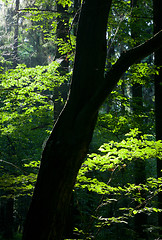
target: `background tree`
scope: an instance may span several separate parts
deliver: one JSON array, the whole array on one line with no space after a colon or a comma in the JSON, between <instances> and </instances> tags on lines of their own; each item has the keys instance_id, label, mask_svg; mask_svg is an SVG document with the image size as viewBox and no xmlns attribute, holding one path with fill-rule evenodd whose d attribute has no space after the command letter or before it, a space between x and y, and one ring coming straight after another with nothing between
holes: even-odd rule
<instances>
[{"instance_id":1,"label":"background tree","mask_svg":"<svg viewBox=\"0 0 162 240\"><path fill-rule=\"evenodd\" d=\"M159 51L156 51L155 54L155 64L157 67L161 67L159 69L159 74L155 76L155 110L156 128L156 139L158 140L162 140L162 128L161 124L162 114L161 108L162 96L162 55L162 49L159 49ZM154 0L153 2L154 8L154 33L156 33L162 29L162 17L160 11L161 13L162 7L162 2L158 0ZM160 159L157 159L157 176L161 178L162 174L161 176L162 163ZM159 208L162 208L162 195L160 191L159 196L158 202L159 204ZM162 227L161 222L162 224L162 213L159 213L159 226ZM161 228L160 233L162 236L162 230Z\"/></svg>"},{"instance_id":2,"label":"background tree","mask_svg":"<svg viewBox=\"0 0 162 240\"><path fill-rule=\"evenodd\" d=\"M139 30L141 33L141 29L140 26L142 25L141 21L143 21L139 18L140 2L137 0L133 0L131 1L132 13L132 17L131 22L132 20L131 29L131 36L133 41L133 45L136 46L140 44ZM141 113L143 108L143 102L142 85L139 83L135 83L132 87L132 110L134 114L135 120L134 118L134 122L140 122L141 130L143 129L142 124L143 126L143 121L142 117L141 119L135 116L139 116L139 113ZM137 158L135 162L135 181L137 185L142 183L143 184L144 184L146 180L145 163L143 160ZM147 219L146 214L142 213L140 214L136 214L135 217L135 225L137 236L140 238L145 238L146 240L146 234L143 230L143 226L147 224ZM140 134L139 137L140 139Z\"/></svg>"},{"instance_id":3,"label":"background tree","mask_svg":"<svg viewBox=\"0 0 162 240\"><path fill-rule=\"evenodd\" d=\"M15 25L14 23L15 27L14 36L13 53L13 67L16 67L18 62L18 46L19 30L19 15L18 10L19 12L19 7L20 3L19 0L16 0L15 7Z\"/></svg>"},{"instance_id":4,"label":"background tree","mask_svg":"<svg viewBox=\"0 0 162 240\"><path fill-rule=\"evenodd\" d=\"M67 11L68 9L68 5L65 6L67 7L63 7L61 4L57 3L57 11L59 15L58 14L57 21L58 21L57 28L56 37L57 35L57 42L58 42L56 50L56 56L55 54L56 59L60 59L61 64L60 65L59 72L60 70L61 75L67 75L65 74L69 72L68 66L69 68L68 52L63 55L61 53L59 50L59 42L61 45L64 44L68 44L69 32L69 19ZM64 104L67 97L68 87L68 82L66 82L59 87L54 89L54 94L53 98L55 99L54 102L54 117L55 121L56 121L62 109Z\"/></svg>"}]
</instances>

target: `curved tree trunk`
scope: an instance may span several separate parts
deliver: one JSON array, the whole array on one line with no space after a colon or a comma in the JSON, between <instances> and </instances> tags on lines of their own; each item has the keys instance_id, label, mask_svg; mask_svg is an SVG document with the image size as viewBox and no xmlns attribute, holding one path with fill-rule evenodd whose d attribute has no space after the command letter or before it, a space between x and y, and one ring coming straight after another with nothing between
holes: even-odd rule
<instances>
[{"instance_id":1,"label":"curved tree trunk","mask_svg":"<svg viewBox=\"0 0 162 240\"><path fill-rule=\"evenodd\" d=\"M149 41L140 46L133 49L124 54L111 69L108 74L104 77L104 73L106 54L106 34L108 14L111 6L111 0L85 0L82 6L78 30L77 39L76 55L69 97L65 106L55 125L42 154L41 164L31 204L27 217L23 236L23 240L63 240L67 221L67 214L73 188L77 174L87 152L92 136L96 121L98 109L116 84L122 75L131 64L148 55L153 51L161 46L162 32Z\"/></svg>"},{"instance_id":2,"label":"curved tree trunk","mask_svg":"<svg viewBox=\"0 0 162 240\"><path fill-rule=\"evenodd\" d=\"M77 42L76 56L71 89L69 98L56 124L43 152L42 156L40 169L32 201L28 214L23 237L24 240L45 240L50 239L61 240L66 227L68 207L70 202L72 191L78 171L88 150L89 144L91 140L97 116L97 108L91 116L87 111L86 104L92 96L97 84L102 82L104 79L104 71L106 55L106 31L108 15L111 1L104 0L101 2L98 0L89 0L83 5L80 20L79 32Z\"/></svg>"}]
</instances>

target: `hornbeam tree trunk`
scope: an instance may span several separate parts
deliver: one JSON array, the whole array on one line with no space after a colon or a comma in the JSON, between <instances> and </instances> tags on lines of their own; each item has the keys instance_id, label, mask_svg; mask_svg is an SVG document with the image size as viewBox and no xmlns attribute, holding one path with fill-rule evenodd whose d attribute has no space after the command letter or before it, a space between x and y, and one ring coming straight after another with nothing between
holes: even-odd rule
<instances>
[{"instance_id":1,"label":"hornbeam tree trunk","mask_svg":"<svg viewBox=\"0 0 162 240\"><path fill-rule=\"evenodd\" d=\"M28 213L24 229L23 240L60 240L64 239L64 233L66 228L68 208L70 201L77 174L83 162L88 150L89 144L91 140L96 121L98 110L105 99L111 92L122 75L127 70L129 66L143 58L162 46L162 32L138 47L134 48L123 54L109 72L104 75L106 52L106 34L108 14L111 6L111 0L85 0L82 6L78 29L76 53L74 66L71 86L67 102L57 121L42 153L41 164L31 204Z\"/></svg>"}]
</instances>

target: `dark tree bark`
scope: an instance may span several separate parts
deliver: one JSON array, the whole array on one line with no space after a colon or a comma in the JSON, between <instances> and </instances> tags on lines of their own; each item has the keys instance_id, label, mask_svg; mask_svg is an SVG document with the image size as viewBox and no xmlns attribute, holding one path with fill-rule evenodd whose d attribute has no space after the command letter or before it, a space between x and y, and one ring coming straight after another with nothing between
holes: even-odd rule
<instances>
[{"instance_id":1,"label":"dark tree bark","mask_svg":"<svg viewBox=\"0 0 162 240\"><path fill-rule=\"evenodd\" d=\"M140 114L137 113L141 113L143 107L142 84L136 83L132 86L132 108L135 118L132 120L140 122L141 129L139 129L141 132L143 124L142 119L137 118L136 116ZM138 44L138 37L139 33L138 30L139 30L138 26L141 26L141 19L137 17L134 13L134 9L136 13L137 9L139 9L139 0L131 0L132 14L133 22L131 25L131 36L134 41L136 47ZM139 213L141 214L136 214L134 217L135 230L136 234L136 238L139 237L137 238L147 239L147 235L144 231L144 225L146 225L147 221L147 215L143 213ZM135 184L144 184L146 180L145 165L145 161L144 161L140 159L136 159L135 164L134 174L135 176ZM143 192L141 192L142 197L145 197Z\"/></svg>"},{"instance_id":2,"label":"dark tree bark","mask_svg":"<svg viewBox=\"0 0 162 240\"><path fill-rule=\"evenodd\" d=\"M13 220L14 222L13 216L13 212L14 200L10 198L8 199L1 199L0 204L0 233L2 237L6 240L8 239L12 239L13 237Z\"/></svg>"},{"instance_id":3,"label":"dark tree bark","mask_svg":"<svg viewBox=\"0 0 162 240\"><path fill-rule=\"evenodd\" d=\"M87 153L92 136L96 121L98 109L111 91L127 68L135 62L148 55L162 45L162 32L144 44L125 53L121 57L107 74L104 77L104 72L106 56L106 34L108 14L111 6L111 0L85 0L82 6L78 30L75 62L73 71L72 82L68 99L66 104L53 129L42 154L41 164L32 200L24 229L23 240L60 240L64 239L64 233L67 221L67 214L73 187L75 183L77 174L83 161Z\"/></svg>"},{"instance_id":4,"label":"dark tree bark","mask_svg":"<svg viewBox=\"0 0 162 240\"><path fill-rule=\"evenodd\" d=\"M155 65L158 67L160 67L159 73L160 74L155 76L155 110L156 130L156 139L158 140L162 140L162 48L155 52ZM153 1L154 15L154 32L155 34L161 30L162 30L162 1L160 0L155 0ZM157 159L157 177L162 177L162 171L161 173L162 165L162 161L161 159ZM161 210L162 208L162 192L160 192L158 196L158 206ZM162 236L162 213L159 213L159 227L161 227L160 233Z\"/></svg>"},{"instance_id":5,"label":"dark tree bark","mask_svg":"<svg viewBox=\"0 0 162 240\"><path fill-rule=\"evenodd\" d=\"M136 235L136 239L137 237L140 239L148 239L147 236L146 232L143 230L145 229L144 227L147 223L147 215L144 213L139 213L135 215L134 219ZM133 99L133 110L135 115L138 114L140 108L140 113L143 106L142 97L142 86L139 84L135 84L133 87L132 91ZM145 161L140 159L136 159L135 164L134 175L135 173L135 183L136 185L141 184L145 184L146 180L145 163ZM144 192L145 191L141 191L141 197L145 198L146 196ZM142 128L143 123L141 122L141 128ZM136 118L136 116L134 120L135 122ZM139 137L140 140L140 134L138 137ZM143 130L141 129L139 129L139 130ZM139 203L136 204L139 205Z\"/></svg>"},{"instance_id":6,"label":"dark tree bark","mask_svg":"<svg viewBox=\"0 0 162 240\"><path fill-rule=\"evenodd\" d=\"M40 239L63 239L63 232L64 232L67 219L66 218L73 188L78 171L88 150L96 120L97 112L98 108L89 116L86 105L93 96L93 90L97 87L97 83L103 82L104 78L104 70L106 55L106 36L107 20L111 1L104 0L101 4L100 0L95 1L91 0L83 4L82 11L80 18L80 24L78 32L77 43L76 56L70 95L67 103L63 111L55 125L54 129L49 139L42 155L41 165L30 209L28 215L23 239L28 239L33 240Z\"/></svg>"}]
</instances>

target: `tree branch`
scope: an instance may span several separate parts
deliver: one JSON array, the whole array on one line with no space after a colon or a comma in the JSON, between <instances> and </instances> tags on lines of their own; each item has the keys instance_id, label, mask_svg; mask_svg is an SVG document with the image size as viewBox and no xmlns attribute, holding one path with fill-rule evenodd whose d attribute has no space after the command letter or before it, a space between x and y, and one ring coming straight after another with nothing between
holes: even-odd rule
<instances>
[{"instance_id":1,"label":"tree branch","mask_svg":"<svg viewBox=\"0 0 162 240\"><path fill-rule=\"evenodd\" d=\"M138 62L152 53L156 51L160 48L162 47L162 29L161 31L148 40L146 42L131 49L126 52L124 52L114 65L112 67L108 73L106 74L104 87L110 87L114 88L119 79L125 72L129 67L137 62ZM112 78L113 76L113 80Z\"/></svg>"},{"instance_id":2,"label":"tree branch","mask_svg":"<svg viewBox=\"0 0 162 240\"><path fill-rule=\"evenodd\" d=\"M111 92L116 85L118 81L119 81L121 77L129 67L137 62L138 62L152 53L156 51L161 48L162 48L162 30L159 32L151 38L144 43L133 48L122 54L121 56L106 75L105 80L96 93L92 99L90 105L93 106L93 110L99 108L102 104L106 98Z\"/></svg>"}]
</instances>

